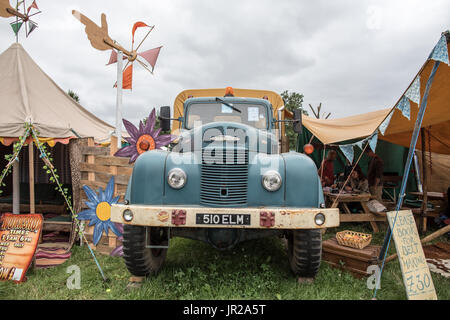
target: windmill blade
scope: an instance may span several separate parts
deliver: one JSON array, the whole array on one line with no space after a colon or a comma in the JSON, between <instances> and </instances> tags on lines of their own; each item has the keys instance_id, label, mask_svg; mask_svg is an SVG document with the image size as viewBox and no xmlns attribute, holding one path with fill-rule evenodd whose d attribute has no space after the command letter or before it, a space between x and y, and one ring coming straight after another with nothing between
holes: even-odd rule
<instances>
[{"instance_id":1,"label":"windmill blade","mask_svg":"<svg viewBox=\"0 0 450 320\"><path fill-rule=\"evenodd\" d=\"M152 74L153 74L153 70L150 70L150 69L145 63L138 59L135 60L140 64L148 71Z\"/></svg>"},{"instance_id":2,"label":"windmill blade","mask_svg":"<svg viewBox=\"0 0 450 320\"><path fill-rule=\"evenodd\" d=\"M160 49L161 51L162 46L155 48L139 53L137 54L146 60L152 67L154 69L157 59L159 55Z\"/></svg>"},{"instance_id":3,"label":"windmill blade","mask_svg":"<svg viewBox=\"0 0 450 320\"><path fill-rule=\"evenodd\" d=\"M156 26L151 26L149 31L147 33L145 37L144 37L136 48L135 50L137 51L143 43L154 28Z\"/></svg>"},{"instance_id":4,"label":"windmill blade","mask_svg":"<svg viewBox=\"0 0 450 320\"><path fill-rule=\"evenodd\" d=\"M117 61L117 56L118 58L117 52L113 49L112 49L109 61L106 65L110 65L116 63ZM122 60L128 59L127 58L124 54Z\"/></svg>"}]
</instances>

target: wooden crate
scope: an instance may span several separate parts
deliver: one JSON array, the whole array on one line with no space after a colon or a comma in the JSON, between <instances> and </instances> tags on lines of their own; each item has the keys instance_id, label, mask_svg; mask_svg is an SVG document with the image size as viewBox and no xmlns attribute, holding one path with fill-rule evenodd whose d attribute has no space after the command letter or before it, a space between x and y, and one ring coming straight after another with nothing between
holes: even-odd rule
<instances>
[{"instance_id":1,"label":"wooden crate","mask_svg":"<svg viewBox=\"0 0 450 320\"><path fill-rule=\"evenodd\" d=\"M378 257L381 247L370 245L362 249L357 249L339 245L335 238L323 241L322 250L322 260L332 266L340 269L349 271L358 278L371 275L372 274L367 273L367 268L371 265L377 265Z\"/></svg>"},{"instance_id":2,"label":"wooden crate","mask_svg":"<svg viewBox=\"0 0 450 320\"><path fill-rule=\"evenodd\" d=\"M105 189L111 177L114 176L114 196L120 196L119 202L123 201L129 179L132 173L133 164L129 164L129 158L115 157L113 155L117 150L117 144L116 139L111 138L111 147L105 147L95 146L93 138L88 138L77 146L75 154L78 155L77 161L73 163L75 170L72 169L72 175L78 178L73 182L74 208L77 213L88 208L85 203L88 199L82 187L86 185L96 191L100 187ZM88 227L88 221L85 224L85 235L92 248L97 250L101 253L108 254L121 243L110 229L108 236L103 235L96 247L92 244L93 234L93 227Z\"/></svg>"}]
</instances>

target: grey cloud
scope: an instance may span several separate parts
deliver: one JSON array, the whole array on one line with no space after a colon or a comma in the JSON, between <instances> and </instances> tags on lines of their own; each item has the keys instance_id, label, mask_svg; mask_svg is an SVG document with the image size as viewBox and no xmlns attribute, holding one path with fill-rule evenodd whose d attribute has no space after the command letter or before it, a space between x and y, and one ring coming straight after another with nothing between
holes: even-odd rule
<instances>
[{"instance_id":1,"label":"grey cloud","mask_svg":"<svg viewBox=\"0 0 450 320\"><path fill-rule=\"evenodd\" d=\"M21 43L37 63L65 90L72 89L79 94L84 107L114 125L116 93L112 87L116 76L116 66L105 66L109 56L109 51L102 52L91 48L81 24L70 15L71 9L78 9L99 24L101 11L107 13L110 35L126 47L130 46L132 23L141 20L157 26L141 49L149 49L160 45L164 45L153 76L136 64L134 70L133 91L124 93L123 117L135 123L149 114L151 108L163 105L172 105L177 94L184 89L232 86L245 88L266 89L280 92L286 89L303 93L305 97L305 105L323 103L323 108L336 118L392 106L415 75L438 39L441 31L449 28L450 4L446 1L423 2L418 0L404 1L288 1L262 0L258 1L216 0L135 1L131 4L117 1L62 1L40 0L39 5L43 12L36 20L40 26L26 41L21 34ZM6 50L14 40L8 18L0 20L0 51ZM143 35L144 31L137 31L137 42ZM377 17L370 16L373 8L378 13Z\"/></svg>"}]
</instances>

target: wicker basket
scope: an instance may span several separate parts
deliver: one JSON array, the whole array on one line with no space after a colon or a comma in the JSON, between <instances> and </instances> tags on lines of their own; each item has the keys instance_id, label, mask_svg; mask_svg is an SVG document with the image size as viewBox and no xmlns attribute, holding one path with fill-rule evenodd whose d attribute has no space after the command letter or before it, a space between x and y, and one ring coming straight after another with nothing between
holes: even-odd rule
<instances>
[{"instance_id":1,"label":"wicker basket","mask_svg":"<svg viewBox=\"0 0 450 320\"><path fill-rule=\"evenodd\" d=\"M372 239L372 235L370 234L363 233L346 230L344 231L338 232L336 235L337 242L341 245L350 247L358 249L362 249L369 245Z\"/></svg>"}]
</instances>

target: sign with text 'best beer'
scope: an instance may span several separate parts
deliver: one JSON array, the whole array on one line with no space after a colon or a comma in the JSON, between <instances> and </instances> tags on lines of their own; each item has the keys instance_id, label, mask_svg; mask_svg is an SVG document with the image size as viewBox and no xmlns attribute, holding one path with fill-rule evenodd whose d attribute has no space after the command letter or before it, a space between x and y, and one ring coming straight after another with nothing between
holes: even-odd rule
<instances>
[{"instance_id":1,"label":"sign with text 'best beer'","mask_svg":"<svg viewBox=\"0 0 450 320\"><path fill-rule=\"evenodd\" d=\"M408 299L413 300L437 300L435 289L419 237L415 221L411 210L403 210L398 212L396 219L396 211L387 212L387 215L390 227L393 231L393 235L399 260Z\"/></svg>"},{"instance_id":2,"label":"sign with text 'best beer'","mask_svg":"<svg viewBox=\"0 0 450 320\"><path fill-rule=\"evenodd\" d=\"M43 217L39 214L17 214L5 213L0 218L0 281L9 280L20 282L24 281L26 272L30 265L34 256L39 240L43 222Z\"/></svg>"}]
</instances>

